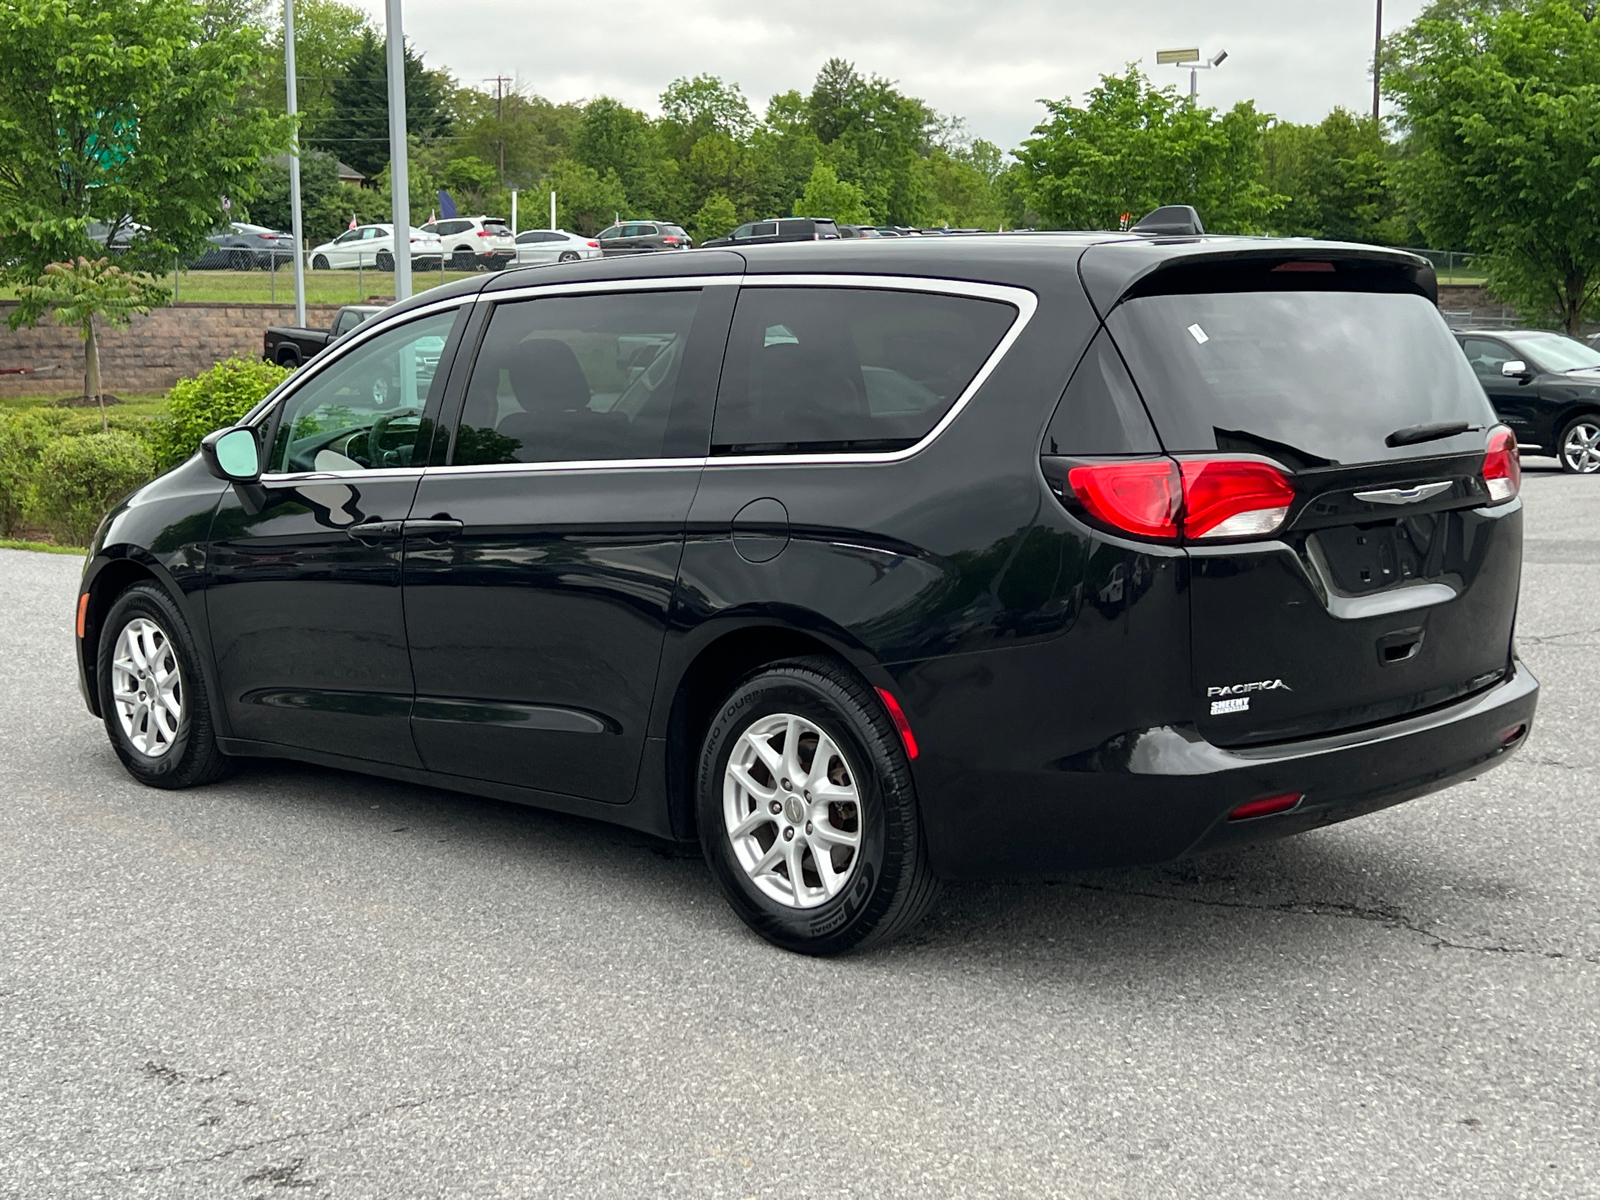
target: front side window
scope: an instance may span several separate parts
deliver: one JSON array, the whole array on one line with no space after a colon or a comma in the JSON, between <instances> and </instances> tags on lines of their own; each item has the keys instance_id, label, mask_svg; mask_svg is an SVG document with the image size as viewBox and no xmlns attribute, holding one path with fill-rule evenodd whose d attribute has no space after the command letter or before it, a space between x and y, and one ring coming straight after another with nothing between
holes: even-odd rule
<instances>
[{"instance_id":1,"label":"front side window","mask_svg":"<svg viewBox=\"0 0 1600 1200\"><path fill-rule=\"evenodd\" d=\"M1511 360L1512 356L1503 344L1497 341L1479 338L1467 338L1463 344L1463 349L1474 371L1480 378L1497 379L1501 377L1501 365Z\"/></svg>"},{"instance_id":2,"label":"front side window","mask_svg":"<svg viewBox=\"0 0 1600 1200\"><path fill-rule=\"evenodd\" d=\"M360 240L364 235L364 230L358 229L349 230L342 234L336 239L336 243L346 243Z\"/></svg>"},{"instance_id":3,"label":"front side window","mask_svg":"<svg viewBox=\"0 0 1600 1200\"><path fill-rule=\"evenodd\" d=\"M718 397L712 438L714 454L891 450L908 447L926 435L950 409L998 345L1018 314L1010 304L968 297L878 289L814 288L746 288L739 296Z\"/></svg>"},{"instance_id":4,"label":"front side window","mask_svg":"<svg viewBox=\"0 0 1600 1200\"><path fill-rule=\"evenodd\" d=\"M422 416L437 377L440 358L457 313L448 311L400 325L369 340L336 359L287 397L279 417L269 468L272 472L351 471L413 465L423 425Z\"/></svg>"},{"instance_id":5,"label":"front side window","mask_svg":"<svg viewBox=\"0 0 1600 1200\"><path fill-rule=\"evenodd\" d=\"M451 459L455 465L656 458L661 456L681 364L700 294L696 290L551 297L497 305L474 366Z\"/></svg>"},{"instance_id":6,"label":"front side window","mask_svg":"<svg viewBox=\"0 0 1600 1200\"><path fill-rule=\"evenodd\" d=\"M600 240L612 240L622 235L622 227L618 226L612 226L602 231L598 236Z\"/></svg>"}]
</instances>

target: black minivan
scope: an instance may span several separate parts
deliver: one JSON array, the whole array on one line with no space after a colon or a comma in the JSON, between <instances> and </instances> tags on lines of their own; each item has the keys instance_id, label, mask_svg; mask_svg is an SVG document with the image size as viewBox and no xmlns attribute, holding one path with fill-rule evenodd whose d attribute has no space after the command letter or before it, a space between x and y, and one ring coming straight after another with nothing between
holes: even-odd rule
<instances>
[{"instance_id":1,"label":"black minivan","mask_svg":"<svg viewBox=\"0 0 1600 1200\"><path fill-rule=\"evenodd\" d=\"M1516 450L1436 309L1432 268L1404 252L1329 243L1106 233L869 240L593 260L464 280L396 305L289 378L241 422L116 508L93 539L76 616L83 693L130 772L156 787L214 780L235 756L284 756L589 815L699 846L741 918L780 947L825 954L894 936L925 913L940 880L1161 861L1318 828L1443 788L1502 761L1528 734L1539 687L1514 650L1523 521Z\"/></svg>"}]
</instances>

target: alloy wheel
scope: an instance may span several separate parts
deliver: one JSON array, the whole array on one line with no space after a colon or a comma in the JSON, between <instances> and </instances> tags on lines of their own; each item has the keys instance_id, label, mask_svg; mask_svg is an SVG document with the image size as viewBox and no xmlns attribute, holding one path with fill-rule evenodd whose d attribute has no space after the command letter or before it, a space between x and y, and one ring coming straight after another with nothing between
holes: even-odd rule
<instances>
[{"instance_id":1,"label":"alloy wheel","mask_svg":"<svg viewBox=\"0 0 1600 1200\"><path fill-rule=\"evenodd\" d=\"M834 740L814 722L792 713L775 713L756 720L738 737L724 771L723 812L726 830L737 860L755 886L776 902L795 909L815 908L839 894L854 875L861 849L862 812L856 773Z\"/></svg>"},{"instance_id":2,"label":"alloy wheel","mask_svg":"<svg viewBox=\"0 0 1600 1200\"><path fill-rule=\"evenodd\" d=\"M1573 472L1586 474L1600 471L1600 423L1592 420L1581 420L1568 427L1560 449L1564 464Z\"/></svg>"},{"instance_id":3,"label":"alloy wheel","mask_svg":"<svg viewBox=\"0 0 1600 1200\"><path fill-rule=\"evenodd\" d=\"M132 746L148 758L160 758L168 752L178 737L183 715L182 673L171 639L153 620L137 616L125 625L118 637L112 659L112 694L122 729Z\"/></svg>"}]
</instances>

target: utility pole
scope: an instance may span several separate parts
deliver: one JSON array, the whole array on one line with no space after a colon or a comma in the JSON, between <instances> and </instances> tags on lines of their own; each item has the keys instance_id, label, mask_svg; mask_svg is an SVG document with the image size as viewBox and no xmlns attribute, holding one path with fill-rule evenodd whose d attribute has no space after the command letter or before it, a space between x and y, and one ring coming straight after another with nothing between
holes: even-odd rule
<instances>
[{"instance_id":1,"label":"utility pole","mask_svg":"<svg viewBox=\"0 0 1600 1200\"><path fill-rule=\"evenodd\" d=\"M503 127L503 104L504 94L503 85L512 81L510 77L498 75L492 78L496 85L497 115L497 134L498 166L500 186L504 188L505 182L504 144Z\"/></svg>"},{"instance_id":2,"label":"utility pole","mask_svg":"<svg viewBox=\"0 0 1600 1200\"><path fill-rule=\"evenodd\" d=\"M404 301L412 295L408 158L407 153L407 122L404 74L404 51L401 0L386 0L386 53L391 153L390 178L392 197L394 284L396 302Z\"/></svg>"},{"instance_id":3,"label":"utility pole","mask_svg":"<svg viewBox=\"0 0 1600 1200\"><path fill-rule=\"evenodd\" d=\"M1383 23L1382 11L1383 9L1382 0L1376 0L1376 22L1373 67L1373 86L1372 117L1375 123L1380 119L1381 48Z\"/></svg>"},{"instance_id":4,"label":"utility pole","mask_svg":"<svg viewBox=\"0 0 1600 1200\"><path fill-rule=\"evenodd\" d=\"M306 315L303 242L303 221L301 195L298 129L292 135L289 168L290 180L291 230L294 246L294 266L296 323L298 327L306 327ZM293 11L293 0L284 0L286 80L286 112L293 123L297 113L297 89Z\"/></svg>"}]
</instances>

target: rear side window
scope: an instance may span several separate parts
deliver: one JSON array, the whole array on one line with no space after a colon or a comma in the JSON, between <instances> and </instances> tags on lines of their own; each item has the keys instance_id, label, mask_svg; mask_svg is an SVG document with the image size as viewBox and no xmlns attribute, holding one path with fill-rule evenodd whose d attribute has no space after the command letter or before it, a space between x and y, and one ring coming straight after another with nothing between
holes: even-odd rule
<instances>
[{"instance_id":1,"label":"rear side window","mask_svg":"<svg viewBox=\"0 0 1600 1200\"><path fill-rule=\"evenodd\" d=\"M1042 451L1049 455L1083 456L1158 453L1161 448L1127 368L1108 334L1102 328L1089 347L1067 387L1048 428Z\"/></svg>"},{"instance_id":2,"label":"rear side window","mask_svg":"<svg viewBox=\"0 0 1600 1200\"><path fill-rule=\"evenodd\" d=\"M712 454L893 450L910 446L927 434L950 409L998 345L1017 315L1012 305L976 298L876 289L751 287L741 291L731 331L713 426Z\"/></svg>"},{"instance_id":3,"label":"rear side window","mask_svg":"<svg viewBox=\"0 0 1600 1200\"><path fill-rule=\"evenodd\" d=\"M1483 445L1483 428L1495 424L1494 414L1465 357L1434 306L1420 295L1345 291L1259 291L1145 296L1120 303L1107 321L1167 450L1257 452L1275 457L1291 468L1465 452ZM1459 421L1478 427L1478 431L1413 446L1387 447L1387 436L1409 426Z\"/></svg>"},{"instance_id":4,"label":"rear side window","mask_svg":"<svg viewBox=\"0 0 1600 1200\"><path fill-rule=\"evenodd\" d=\"M496 306L473 368L451 459L456 465L648 458L661 457L680 367L700 295L696 290L542 298Z\"/></svg>"}]
</instances>

